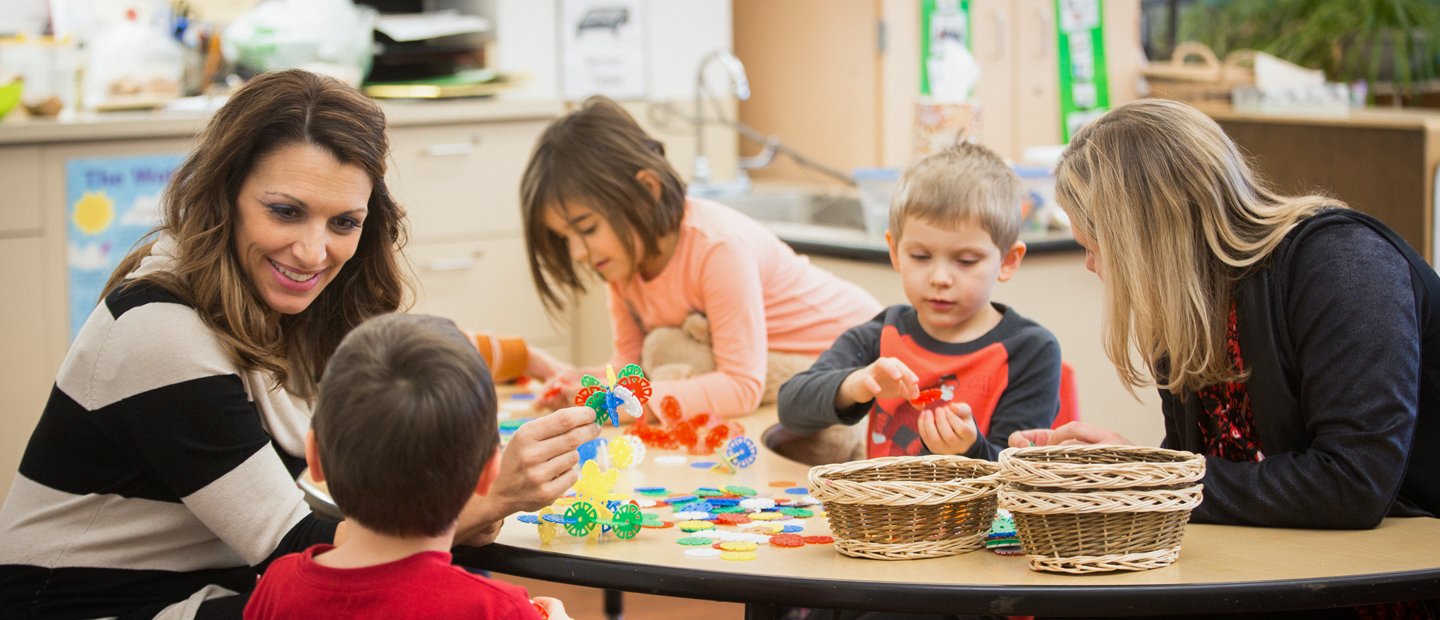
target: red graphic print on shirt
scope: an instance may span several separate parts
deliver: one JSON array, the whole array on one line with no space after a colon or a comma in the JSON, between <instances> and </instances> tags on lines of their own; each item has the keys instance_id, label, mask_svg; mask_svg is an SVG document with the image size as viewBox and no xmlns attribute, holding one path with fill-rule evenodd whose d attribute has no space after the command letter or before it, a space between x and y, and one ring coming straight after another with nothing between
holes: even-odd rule
<instances>
[{"instance_id":1,"label":"red graphic print on shirt","mask_svg":"<svg viewBox=\"0 0 1440 620\"><path fill-rule=\"evenodd\" d=\"M918 376L921 389L938 387L948 384L954 386L953 402L967 403L971 408L981 436L988 432L991 417L1009 382L1009 355L1004 345L998 342L963 355L946 355L929 351L892 325L885 325L881 332L880 356L900 359ZM871 413L866 444L868 457L919 455L927 453L918 433L919 411L904 398L877 399Z\"/></svg>"}]
</instances>

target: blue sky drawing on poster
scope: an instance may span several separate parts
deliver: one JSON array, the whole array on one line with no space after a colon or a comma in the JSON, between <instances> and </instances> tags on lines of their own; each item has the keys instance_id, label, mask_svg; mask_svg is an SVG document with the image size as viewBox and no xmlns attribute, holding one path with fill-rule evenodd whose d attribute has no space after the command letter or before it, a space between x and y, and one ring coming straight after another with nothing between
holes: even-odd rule
<instances>
[{"instance_id":1,"label":"blue sky drawing on poster","mask_svg":"<svg viewBox=\"0 0 1440 620\"><path fill-rule=\"evenodd\" d=\"M97 304L102 288L113 270L138 241L159 224L161 215L159 203L160 196L173 171L184 158L181 154L68 160L66 164L66 239L70 332L73 338Z\"/></svg>"}]
</instances>

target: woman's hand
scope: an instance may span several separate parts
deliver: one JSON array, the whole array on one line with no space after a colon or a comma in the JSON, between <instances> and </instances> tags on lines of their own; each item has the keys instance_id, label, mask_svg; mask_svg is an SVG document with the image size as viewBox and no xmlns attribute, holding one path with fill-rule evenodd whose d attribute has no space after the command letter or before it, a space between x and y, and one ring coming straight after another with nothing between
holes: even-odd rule
<instances>
[{"instance_id":1,"label":"woman's hand","mask_svg":"<svg viewBox=\"0 0 1440 620\"><path fill-rule=\"evenodd\" d=\"M578 477L576 469L579 459L577 447L599 436L601 430L594 422L594 412L584 407L569 407L524 424L515 433L501 455L498 474L489 494L472 499L461 514L456 537L457 544L488 544L497 536L504 518L518 511L535 511L552 503L574 484Z\"/></svg>"},{"instance_id":2,"label":"woman's hand","mask_svg":"<svg viewBox=\"0 0 1440 620\"><path fill-rule=\"evenodd\" d=\"M1076 421L1068 423L1056 429L1035 429L1016 431L1009 436L1009 447L1047 446L1054 445L1083 445L1106 444L1133 445L1133 442L1110 430Z\"/></svg>"},{"instance_id":3,"label":"woman's hand","mask_svg":"<svg viewBox=\"0 0 1440 620\"><path fill-rule=\"evenodd\" d=\"M978 436L970 406L965 403L949 403L944 405L924 410L919 414L918 427L920 437L931 453L936 454L961 455L968 451L974 444Z\"/></svg>"},{"instance_id":4,"label":"woman's hand","mask_svg":"<svg viewBox=\"0 0 1440 620\"><path fill-rule=\"evenodd\" d=\"M557 599L549 597L533 597L532 602L545 610L545 614L541 615L547 620L571 620L566 611L562 602Z\"/></svg>"},{"instance_id":5,"label":"woman's hand","mask_svg":"<svg viewBox=\"0 0 1440 620\"><path fill-rule=\"evenodd\" d=\"M836 396L836 409L843 409L859 403L870 402L877 398L900 398L913 399L919 397L919 380L915 373L901 361L892 357L881 357L866 367L853 372L844 379Z\"/></svg>"},{"instance_id":6,"label":"woman's hand","mask_svg":"<svg viewBox=\"0 0 1440 620\"><path fill-rule=\"evenodd\" d=\"M587 407L567 407L522 425L513 435L501 458L500 470L491 493L506 509L502 517L517 511L534 511L550 504L564 493L579 477L575 468L579 460L577 449L580 445L599 436L601 429L594 423L595 413Z\"/></svg>"}]
</instances>

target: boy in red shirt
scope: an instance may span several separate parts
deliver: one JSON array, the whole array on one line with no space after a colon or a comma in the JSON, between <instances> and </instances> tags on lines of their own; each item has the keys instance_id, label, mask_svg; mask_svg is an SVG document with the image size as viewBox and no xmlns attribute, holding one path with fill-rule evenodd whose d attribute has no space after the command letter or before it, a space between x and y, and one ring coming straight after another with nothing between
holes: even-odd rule
<instances>
[{"instance_id":1,"label":"boy in red shirt","mask_svg":"<svg viewBox=\"0 0 1440 620\"><path fill-rule=\"evenodd\" d=\"M487 494L499 468L497 404L491 376L475 345L448 320L430 316L393 314L371 319L352 331L337 348L325 371L305 452L313 478L327 483L331 495L351 525L344 540L279 558L267 569L244 612L246 620L273 618L542 618L542 610L553 620L568 619L560 601L541 597L533 603L522 588L472 574L452 565L450 550L458 517L472 494Z\"/></svg>"},{"instance_id":2,"label":"boy in red shirt","mask_svg":"<svg viewBox=\"0 0 1440 620\"><path fill-rule=\"evenodd\" d=\"M1049 427L1058 411L1061 368L1060 346L1051 332L1008 307L990 301L996 285L1013 277L1027 248L1020 239L1022 183L1007 164L983 145L961 144L921 160L906 171L892 198L887 239L892 264L899 273L909 305L891 306L866 323L848 330L806 371L796 375L780 388L778 410L784 432L807 437L836 424L853 425L869 416L864 450L868 458L928 454L952 454L994 460L1014 430Z\"/></svg>"}]
</instances>

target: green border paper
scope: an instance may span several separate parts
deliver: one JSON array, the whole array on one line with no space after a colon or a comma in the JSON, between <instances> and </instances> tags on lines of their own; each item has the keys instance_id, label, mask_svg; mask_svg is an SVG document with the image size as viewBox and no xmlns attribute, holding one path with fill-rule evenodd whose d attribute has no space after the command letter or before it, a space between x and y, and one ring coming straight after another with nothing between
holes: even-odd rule
<instances>
[{"instance_id":1,"label":"green border paper","mask_svg":"<svg viewBox=\"0 0 1440 620\"><path fill-rule=\"evenodd\" d=\"M971 0L922 0L920 7L920 68L920 96L932 96L927 60L930 56L931 39L930 32L933 16L937 10L937 5L943 3L956 5L959 11L965 18L966 29L964 45L973 53L973 23L971 11Z\"/></svg>"},{"instance_id":2,"label":"green border paper","mask_svg":"<svg viewBox=\"0 0 1440 620\"><path fill-rule=\"evenodd\" d=\"M1110 109L1110 101L1104 42L1102 0L1055 0L1057 40L1059 71L1061 136L1063 142L1068 144L1074 132L1082 126Z\"/></svg>"}]
</instances>

